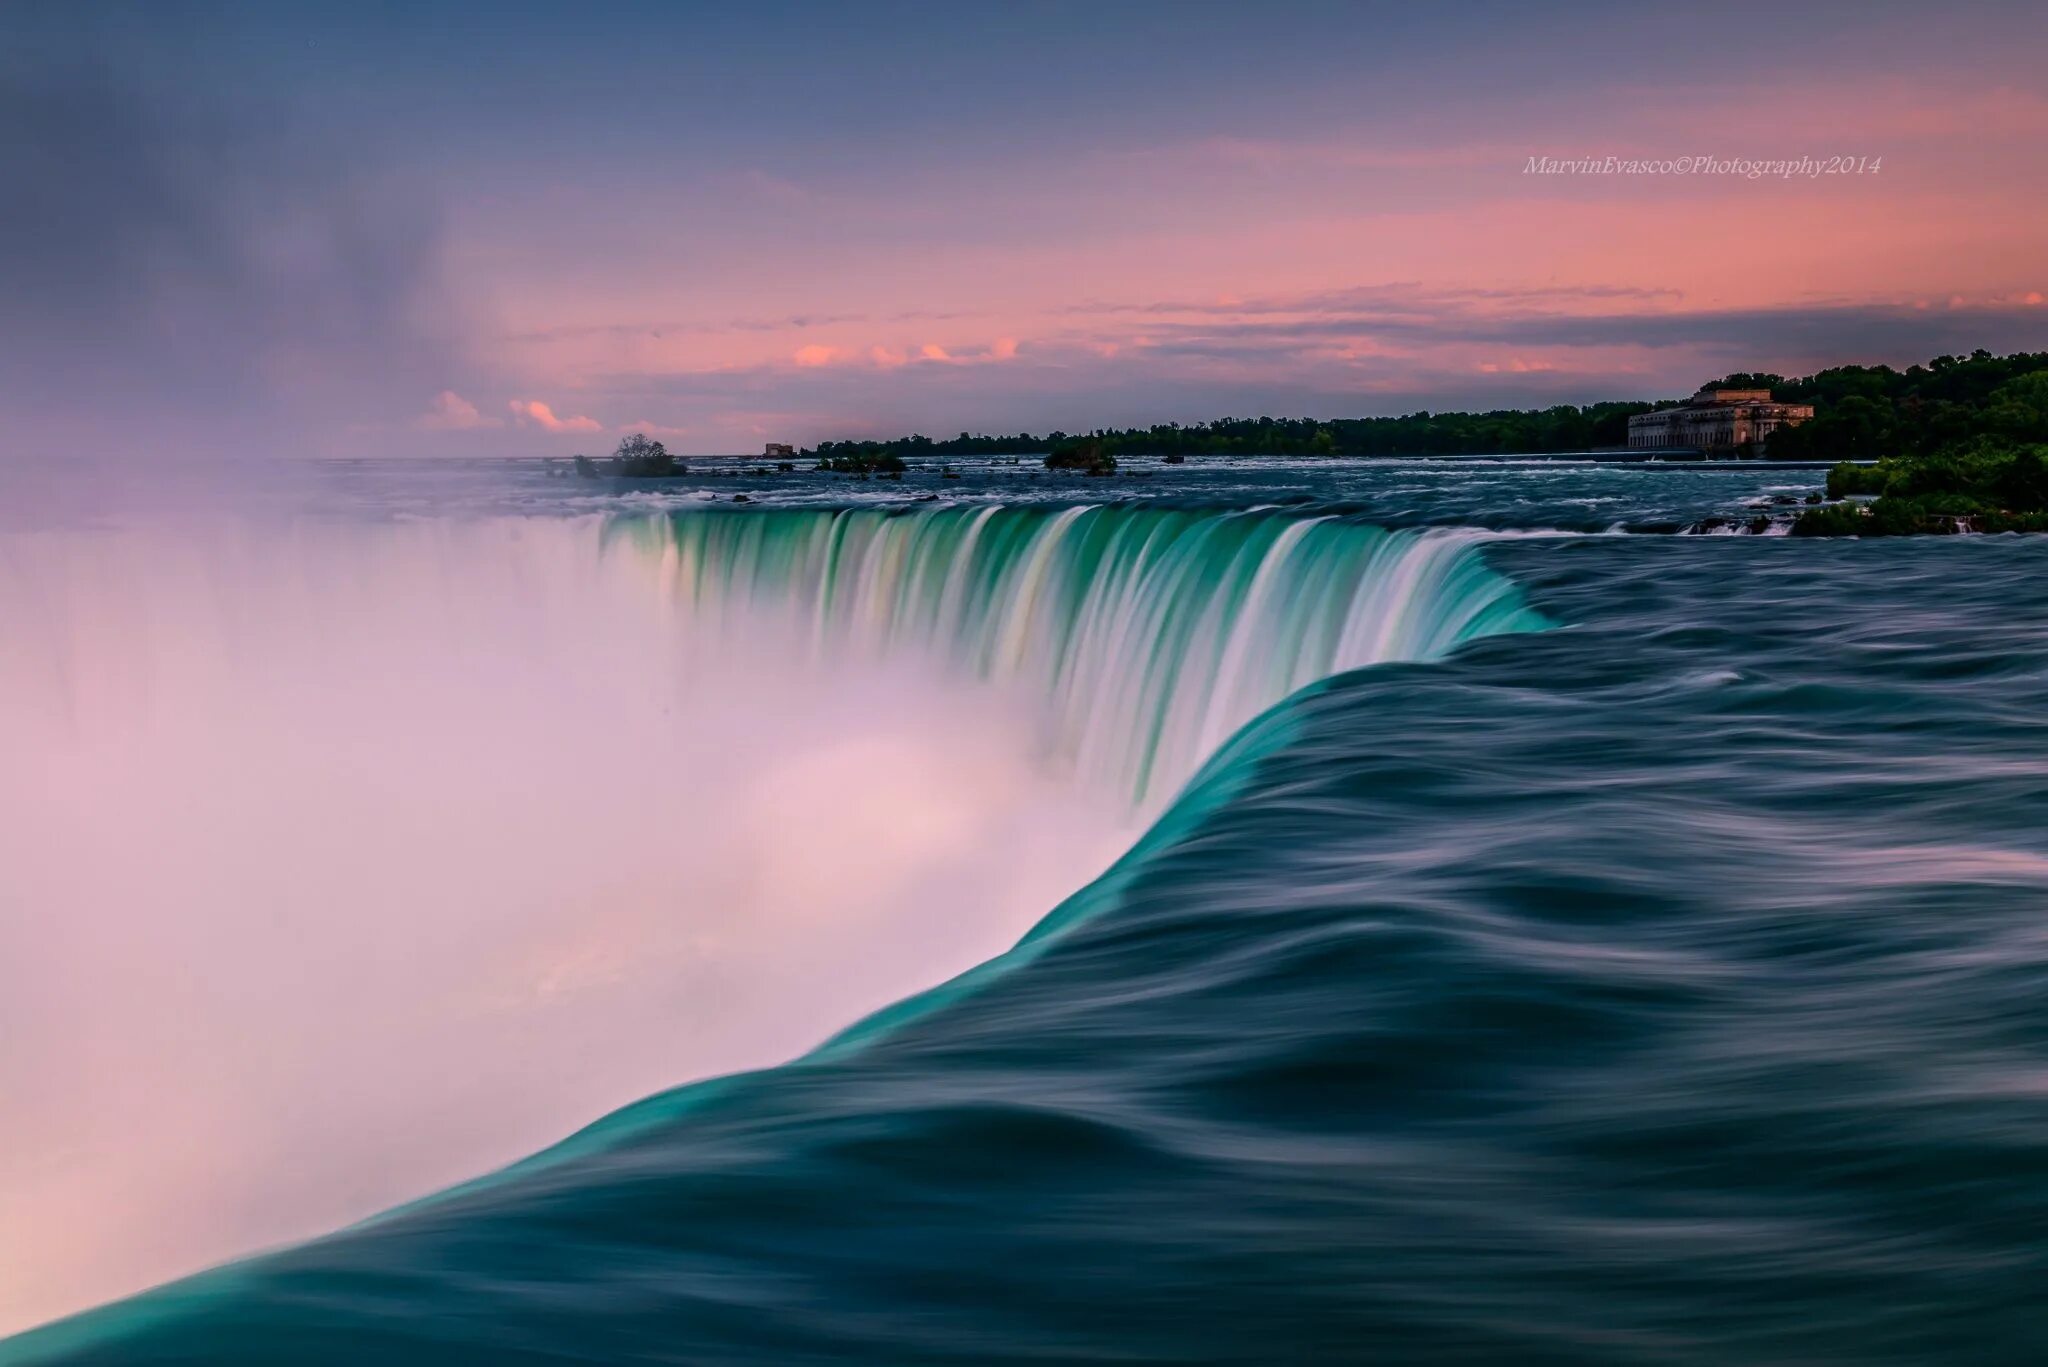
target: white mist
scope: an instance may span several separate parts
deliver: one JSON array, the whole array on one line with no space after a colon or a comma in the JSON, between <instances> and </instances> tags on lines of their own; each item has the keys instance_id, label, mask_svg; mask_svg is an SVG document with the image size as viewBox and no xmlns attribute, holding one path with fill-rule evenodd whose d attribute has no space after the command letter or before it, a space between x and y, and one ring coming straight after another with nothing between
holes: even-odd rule
<instances>
[{"instance_id":1,"label":"white mist","mask_svg":"<svg viewBox=\"0 0 2048 1367\"><path fill-rule=\"evenodd\" d=\"M697 1077L785 1060L863 1014L997 953L1129 844L1131 818L1113 793L1084 791L1043 765L1036 704L912 660L822 667L768 631L696 640L645 557L599 555L594 525L565 519L353 524L222 522L173 530L0 532L0 1335L246 1252L323 1231L527 1154L619 1105Z\"/></svg>"}]
</instances>

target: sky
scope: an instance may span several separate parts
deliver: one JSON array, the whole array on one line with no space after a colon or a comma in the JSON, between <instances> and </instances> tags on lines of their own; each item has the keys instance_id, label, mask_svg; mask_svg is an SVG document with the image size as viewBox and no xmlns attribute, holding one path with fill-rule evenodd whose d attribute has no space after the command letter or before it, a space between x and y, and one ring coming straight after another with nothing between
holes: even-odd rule
<instances>
[{"instance_id":1,"label":"sky","mask_svg":"<svg viewBox=\"0 0 2048 1367\"><path fill-rule=\"evenodd\" d=\"M371 456L555 455L604 449L638 429L685 453L751 452L770 440L1090 428L1256 414L1335 416L1677 396L1725 372L1913 361L1950 351L2048 349L2048 5L2028 3L1752 5L1181 3L319 4L11 3L0 18L0 457L105 450ZM1529 161L1842 161L1846 173L1531 173Z\"/></svg>"}]
</instances>

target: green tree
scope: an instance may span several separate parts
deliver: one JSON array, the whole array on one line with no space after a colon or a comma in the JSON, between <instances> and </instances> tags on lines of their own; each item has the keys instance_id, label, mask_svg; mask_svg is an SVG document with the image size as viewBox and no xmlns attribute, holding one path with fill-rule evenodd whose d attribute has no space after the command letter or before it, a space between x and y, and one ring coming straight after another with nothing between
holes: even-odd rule
<instances>
[{"instance_id":1,"label":"green tree","mask_svg":"<svg viewBox=\"0 0 2048 1367\"><path fill-rule=\"evenodd\" d=\"M629 477L665 477L680 473L687 473L686 469L679 470L673 457L661 442L649 438L643 433L635 432L621 439L611 460L612 473Z\"/></svg>"}]
</instances>

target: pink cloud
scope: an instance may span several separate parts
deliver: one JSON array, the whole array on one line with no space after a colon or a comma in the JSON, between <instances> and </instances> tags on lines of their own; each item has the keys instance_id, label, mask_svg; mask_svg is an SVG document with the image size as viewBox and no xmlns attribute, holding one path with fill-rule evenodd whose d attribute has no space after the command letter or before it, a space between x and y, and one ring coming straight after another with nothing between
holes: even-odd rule
<instances>
[{"instance_id":1,"label":"pink cloud","mask_svg":"<svg viewBox=\"0 0 2048 1367\"><path fill-rule=\"evenodd\" d=\"M551 432L595 432L604 430L602 424L587 416L559 417L548 404L539 400L512 400L509 407L521 425L536 426Z\"/></svg>"},{"instance_id":2,"label":"pink cloud","mask_svg":"<svg viewBox=\"0 0 2048 1367\"><path fill-rule=\"evenodd\" d=\"M931 236L923 212L954 212L836 186L864 218L861 234L779 239L761 203L780 187L756 177L726 247L747 305L704 297L653 258L609 263L598 294L581 274L530 303L535 319L573 318L580 327L522 343L505 389L571 387L691 424L693 445L755 435L722 407L736 401L803 410L764 435L809 438L966 426L1204 417L1208 404L1334 413L1428 401L1430 406L1671 393L1727 369L1801 369L1842 360L1924 360L1920 344L1863 338L1827 308L1920 302L1928 354L1964 342L1972 300L2048 317L2039 263L2044 144L2025 135L2048 126L2048 98L1960 85L1761 87L1735 82L1680 102L1638 101L1620 125L1595 87L1533 105L1504 134L1494 109L1429 124L1308 125L1255 138L1179 142L975 181L970 228ZM1881 174L1753 181L1714 176L1541 178L1522 174L1532 151L1793 156L1823 149L1886 155ZM992 237L973 226L1056 190L1122 211ZM1749 339L1722 314L1820 309ZM916 220L914 267L890 253L888 235ZM665 321L626 330L590 329L606 312Z\"/></svg>"},{"instance_id":3,"label":"pink cloud","mask_svg":"<svg viewBox=\"0 0 2048 1367\"><path fill-rule=\"evenodd\" d=\"M428 430L464 430L498 425L496 420L484 417L474 405L451 390L443 390L436 397L430 410L416 420L415 425Z\"/></svg>"}]
</instances>

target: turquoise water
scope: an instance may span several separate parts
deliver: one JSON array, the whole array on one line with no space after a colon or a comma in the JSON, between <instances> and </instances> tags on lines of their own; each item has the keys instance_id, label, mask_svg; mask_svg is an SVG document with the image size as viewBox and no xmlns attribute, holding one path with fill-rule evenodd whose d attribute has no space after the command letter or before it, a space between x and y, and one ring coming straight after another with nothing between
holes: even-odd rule
<instances>
[{"instance_id":1,"label":"turquoise water","mask_svg":"<svg viewBox=\"0 0 2048 1367\"><path fill-rule=\"evenodd\" d=\"M1169 798L1240 726L1299 688L1347 669L1388 660L1436 660L1470 638L1543 626L1510 582L1486 569L1469 534L1393 532L1337 515L1119 505L986 504L929 508L718 511L614 515L605 524L606 543L645 556L669 585L676 609L713 628L784 618L818 650L879 655L916 651L945 658L975 677L1020 684L1048 705L1052 750L1145 808Z\"/></svg>"},{"instance_id":2,"label":"turquoise water","mask_svg":"<svg viewBox=\"0 0 2048 1367\"><path fill-rule=\"evenodd\" d=\"M1294 474L1199 474L1129 506L998 508L659 510L609 524L615 545L670 578L677 606L803 624L824 651L940 650L964 669L1047 693L1063 753L1095 755L1140 804L1178 793L1134 850L1006 957L859 1025L798 1062L655 1096L522 1165L356 1227L8 1342L0 1362L923 1362L2024 1363L2048 1350L2039 1301L2048 1255L2048 588L2038 541L1974 537L1898 543L1649 535L1476 536L1457 527L1583 532L1554 514L1584 498L1615 521L1699 520L1799 477L1761 472L1538 472L1517 518L1513 472L1449 472L1415 495L1388 469L1296 506L1269 487L1217 509L1218 484Z\"/></svg>"}]
</instances>

